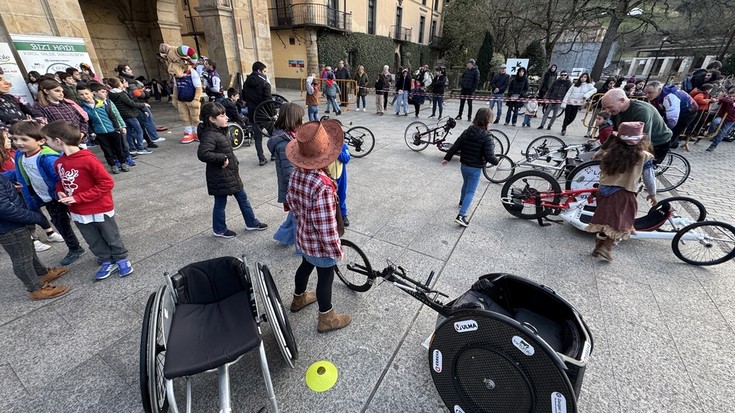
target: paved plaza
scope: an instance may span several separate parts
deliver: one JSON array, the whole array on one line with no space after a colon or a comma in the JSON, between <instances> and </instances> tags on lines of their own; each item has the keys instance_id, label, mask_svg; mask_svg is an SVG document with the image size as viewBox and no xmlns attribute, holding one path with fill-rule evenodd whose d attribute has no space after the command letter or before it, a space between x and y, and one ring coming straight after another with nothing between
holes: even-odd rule
<instances>
[{"instance_id":1,"label":"paved plaza","mask_svg":"<svg viewBox=\"0 0 735 413\"><path fill-rule=\"evenodd\" d=\"M669 241L631 240L616 247L614 263L603 263L590 255L594 237L567 224L544 227L510 216L500 203L501 186L482 179L470 212L468 229L454 223L461 184L458 156L446 168L439 165L444 154L432 146L417 154L406 147L403 134L414 115L396 117L391 106L383 117L375 115L370 95L370 112L345 112L339 119L346 124L366 126L374 132L377 146L367 157L349 162L348 208L351 225L344 236L364 249L374 268L382 268L389 260L405 268L409 276L424 280L431 269L437 271L436 288L454 298L468 289L478 276L493 272L517 274L548 286L576 306L594 333L595 343L579 400L580 413L732 412L735 395L735 269L733 262L711 267L692 267L675 258ZM138 369L141 322L147 297L164 282L163 272L173 272L191 262L226 255L245 255L251 261L269 265L286 305L290 304L294 273L300 261L291 248L279 247L271 236L286 216L278 202L274 163L259 168L253 146L237 150L243 182L258 219L270 225L264 232L246 232L234 199L228 204L228 227L239 234L232 240L212 238L211 217L213 198L207 195L203 164L196 159L197 144L179 144L181 126L171 104L153 104L158 123L173 128L154 155L140 156L132 172L115 175L116 218L136 272L129 277L94 282L95 260L89 252L70 267L71 271L60 280L73 288L68 295L52 301L30 302L3 252L0 260L0 412L142 412ZM427 352L420 343L433 332L437 314L387 283L356 294L335 279L333 303L338 311L352 314L353 324L342 330L319 335L316 330L317 312L315 305L289 317L300 349L295 369L287 367L267 326L266 345L276 394L282 412L448 412L432 383ZM711 218L735 224L732 196L735 144L722 143L714 153L706 153L704 141L683 154L691 161L692 175L677 193L702 200ZM268 403L256 352L251 352L231 369L233 407L236 412L255 412ZM329 360L340 370L337 384L325 393L313 393L304 383L305 370L317 360ZM217 412L216 375L206 374L193 378L194 412ZM532 139L541 135L536 118L532 128L500 127L513 141L509 156L515 160ZM61 243L39 256L48 265L56 265L67 251ZM582 143L581 115L564 140L568 143ZM459 104L449 99L443 114L455 116ZM304 103L298 91L278 90L289 99ZM453 132L454 139L470 124L464 119ZM420 117L431 126L430 111L425 105ZM552 132L559 133L561 118Z\"/></svg>"}]
</instances>

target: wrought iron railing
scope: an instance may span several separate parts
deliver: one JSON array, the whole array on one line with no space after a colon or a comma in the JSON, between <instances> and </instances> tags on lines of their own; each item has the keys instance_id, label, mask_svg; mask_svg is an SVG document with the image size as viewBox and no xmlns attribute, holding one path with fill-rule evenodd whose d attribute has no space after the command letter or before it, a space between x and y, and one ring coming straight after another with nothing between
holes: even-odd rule
<instances>
[{"instance_id":1,"label":"wrought iron railing","mask_svg":"<svg viewBox=\"0 0 735 413\"><path fill-rule=\"evenodd\" d=\"M395 25L390 27L389 37L395 40L404 41L411 41L412 29Z\"/></svg>"},{"instance_id":2,"label":"wrought iron railing","mask_svg":"<svg viewBox=\"0 0 735 413\"><path fill-rule=\"evenodd\" d=\"M270 27L273 29L280 29L298 27L320 26L342 31L351 31L351 22L352 14L335 9L323 4L312 4L305 3L269 9Z\"/></svg>"}]
</instances>

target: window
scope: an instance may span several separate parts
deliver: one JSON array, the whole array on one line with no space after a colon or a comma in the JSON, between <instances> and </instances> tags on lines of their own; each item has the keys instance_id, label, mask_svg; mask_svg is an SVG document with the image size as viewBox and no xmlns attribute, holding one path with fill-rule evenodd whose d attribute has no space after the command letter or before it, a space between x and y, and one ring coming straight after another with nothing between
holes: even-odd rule
<instances>
[{"instance_id":1,"label":"window","mask_svg":"<svg viewBox=\"0 0 735 413\"><path fill-rule=\"evenodd\" d=\"M376 11L376 0L368 0L368 19L367 23L368 33L374 35L376 31L375 29Z\"/></svg>"},{"instance_id":2,"label":"window","mask_svg":"<svg viewBox=\"0 0 735 413\"><path fill-rule=\"evenodd\" d=\"M436 30L437 22L436 20L432 20L432 22L430 30L430 36L429 43L433 43L435 42L435 38L437 35Z\"/></svg>"},{"instance_id":3,"label":"window","mask_svg":"<svg viewBox=\"0 0 735 413\"><path fill-rule=\"evenodd\" d=\"M435 11L439 11L439 4L441 0L433 0L433 3L434 7L433 7Z\"/></svg>"},{"instance_id":4,"label":"window","mask_svg":"<svg viewBox=\"0 0 735 413\"><path fill-rule=\"evenodd\" d=\"M425 16L421 16L420 19L419 32L418 43L423 43L424 41L424 29L426 17Z\"/></svg>"},{"instance_id":5,"label":"window","mask_svg":"<svg viewBox=\"0 0 735 413\"><path fill-rule=\"evenodd\" d=\"M422 0L422 3L425 7L427 3L427 0Z\"/></svg>"}]
</instances>

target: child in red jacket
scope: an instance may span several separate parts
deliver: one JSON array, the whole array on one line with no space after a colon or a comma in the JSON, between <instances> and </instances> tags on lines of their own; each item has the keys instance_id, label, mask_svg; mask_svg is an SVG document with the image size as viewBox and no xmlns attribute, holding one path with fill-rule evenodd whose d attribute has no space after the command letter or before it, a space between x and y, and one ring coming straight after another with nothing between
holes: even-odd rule
<instances>
[{"instance_id":1,"label":"child in red jacket","mask_svg":"<svg viewBox=\"0 0 735 413\"><path fill-rule=\"evenodd\" d=\"M64 153L54 163L60 179L56 189L60 202L68 206L71 218L97 258L100 267L95 276L95 280L103 280L117 270L121 278L133 273L133 269L127 257L127 250L123 244L114 216L114 205L111 193L114 186L114 181L100 161L89 151L79 149L81 134L79 130L67 122L55 121L43 127L41 131L47 138L47 146Z\"/></svg>"},{"instance_id":2,"label":"child in red jacket","mask_svg":"<svg viewBox=\"0 0 735 413\"><path fill-rule=\"evenodd\" d=\"M725 139L729 134L731 129L735 124L735 87L733 87L728 90L728 94L719 98L720 107L717 116L710 125L709 133L713 134L721 122L722 124L719 131L712 141L711 145L705 151L712 152L722 140L729 141L729 139Z\"/></svg>"}]
</instances>

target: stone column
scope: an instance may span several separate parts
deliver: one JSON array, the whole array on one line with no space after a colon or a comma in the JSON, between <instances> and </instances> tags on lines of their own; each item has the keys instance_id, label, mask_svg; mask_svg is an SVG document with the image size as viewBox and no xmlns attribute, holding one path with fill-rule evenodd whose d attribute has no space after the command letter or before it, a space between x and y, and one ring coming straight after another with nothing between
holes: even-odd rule
<instances>
[{"instance_id":1,"label":"stone column","mask_svg":"<svg viewBox=\"0 0 735 413\"><path fill-rule=\"evenodd\" d=\"M231 83L231 75L239 71L239 56L237 47L236 30L234 24L232 4L230 0L201 0L199 7L196 8L202 20L205 36L208 47L209 58L217 63L217 71L219 72L223 88L227 88Z\"/></svg>"},{"instance_id":2,"label":"stone column","mask_svg":"<svg viewBox=\"0 0 735 413\"><path fill-rule=\"evenodd\" d=\"M239 56L237 61L238 71L245 75L249 74L253 63L258 60L268 67L268 76L271 81L271 85L275 88L275 78L277 74L274 69L270 30L268 10L270 0L232 0L234 24L237 30L236 37Z\"/></svg>"},{"instance_id":3,"label":"stone column","mask_svg":"<svg viewBox=\"0 0 735 413\"><path fill-rule=\"evenodd\" d=\"M320 66L317 42L317 34L315 29L311 28L307 28L305 31L307 41L306 44L306 48L307 60L306 64L307 70L307 75L313 73L319 74Z\"/></svg>"}]
</instances>

